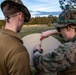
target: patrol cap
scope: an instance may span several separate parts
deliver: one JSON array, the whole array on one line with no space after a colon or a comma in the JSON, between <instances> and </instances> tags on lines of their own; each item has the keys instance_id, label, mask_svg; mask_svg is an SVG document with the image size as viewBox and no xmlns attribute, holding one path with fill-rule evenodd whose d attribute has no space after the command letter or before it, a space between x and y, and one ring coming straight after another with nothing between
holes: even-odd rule
<instances>
[{"instance_id":1,"label":"patrol cap","mask_svg":"<svg viewBox=\"0 0 76 75\"><path fill-rule=\"evenodd\" d=\"M24 22L28 22L29 21L31 16L29 11L26 6L25 7L21 0L6 0L2 2L1 5L1 9L3 12L5 17L9 16L8 17L10 16L10 13L5 13L3 10L4 6L7 4L11 3L12 5L12 3L17 6L22 13L24 13Z\"/></svg>"},{"instance_id":2,"label":"patrol cap","mask_svg":"<svg viewBox=\"0 0 76 75\"><path fill-rule=\"evenodd\" d=\"M72 26L73 24L76 29L76 9L68 9L63 11L62 10L62 14L61 12L59 16L58 22L53 25L57 28L58 27L64 27L72 24Z\"/></svg>"}]
</instances>

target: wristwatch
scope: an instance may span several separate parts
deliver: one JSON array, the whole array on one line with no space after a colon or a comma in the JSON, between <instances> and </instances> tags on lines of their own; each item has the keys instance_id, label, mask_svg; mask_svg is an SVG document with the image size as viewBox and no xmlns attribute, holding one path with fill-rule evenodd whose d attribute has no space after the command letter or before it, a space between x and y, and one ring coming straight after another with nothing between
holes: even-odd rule
<instances>
[{"instance_id":1,"label":"wristwatch","mask_svg":"<svg viewBox=\"0 0 76 75\"><path fill-rule=\"evenodd\" d=\"M37 52L38 50L39 53L43 53L43 49L39 50L38 49L34 49L33 53Z\"/></svg>"}]
</instances>

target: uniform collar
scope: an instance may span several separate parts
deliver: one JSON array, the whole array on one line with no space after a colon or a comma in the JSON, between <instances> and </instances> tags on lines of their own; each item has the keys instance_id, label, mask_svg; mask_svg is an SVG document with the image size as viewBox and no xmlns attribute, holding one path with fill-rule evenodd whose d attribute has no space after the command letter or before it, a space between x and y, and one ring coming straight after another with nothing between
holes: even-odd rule
<instances>
[{"instance_id":1,"label":"uniform collar","mask_svg":"<svg viewBox=\"0 0 76 75\"><path fill-rule=\"evenodd\" d=\"M18 35L18 34L11 30L7 29L2 29L1 33L8 34L15 37L16 38L22 43L23 43L23 42L19 36Z\"/></svg>"},{"instance_id":2,"label":"uniform collar","mask_svg":"<svg viewBox=\"0 0 76 75\"><path fill-rule=\"evenodd\" d=\"M76 35L69 41L73 41L71 42L76 41Z\"/></svg>"}]
</instances>

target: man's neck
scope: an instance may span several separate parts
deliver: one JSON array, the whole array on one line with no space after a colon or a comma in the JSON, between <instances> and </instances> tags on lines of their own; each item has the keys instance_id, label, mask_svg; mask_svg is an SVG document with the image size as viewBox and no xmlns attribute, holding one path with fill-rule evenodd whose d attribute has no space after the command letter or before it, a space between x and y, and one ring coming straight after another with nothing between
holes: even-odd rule
<instances>
[{"instance_id":1,"label":"man's neck","mask_svg":"<svg viewBox=\"0 0 76 75\"><path fill-rule=\"evenodd\" d=\"M5 29L7 29L11 30L15 32L17 32L17 28L16 25L6 23L8 24L5 25Z\"/></svg>"}]
</instances>

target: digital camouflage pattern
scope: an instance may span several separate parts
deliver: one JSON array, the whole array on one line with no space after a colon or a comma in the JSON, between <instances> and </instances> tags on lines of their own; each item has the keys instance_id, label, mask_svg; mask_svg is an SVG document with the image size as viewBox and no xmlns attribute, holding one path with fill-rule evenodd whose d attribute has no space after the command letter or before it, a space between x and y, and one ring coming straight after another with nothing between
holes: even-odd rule
<instances>
[{"instance_id":1,"label":"digital camouflage pattern","mask_svg":"<svg viewBox=\"0 0 76 75\"><path fill-rule=\"evenodd\" d=\"M41 56L43 55L38 52L38 51L34 53L33 59L34 63L34 65L37 71L41 72L45 72L43 71L48 72L53 72L64 71L64 69L69 68L75 63L76 59L76 35L75 37L68 42L69 43L63 43L65 44L61 45L56 49L53 49L55 50L51 53L45 54L47 55ZM73 69L74 71L74 68Z\"/></svg>"},{"instance_id":2,"label":"digital camouflage pattern","mask_svg":"<svg viewBox=\"0 0 76 75\"><path fill-rule=\"evenodd\" d=\"M64 27L70 24L76 24L76 9L67 9L69 10L65 10L59 15L59 19L58 22L54 24L56 27Z\"/></svg>"}]
</instances>

